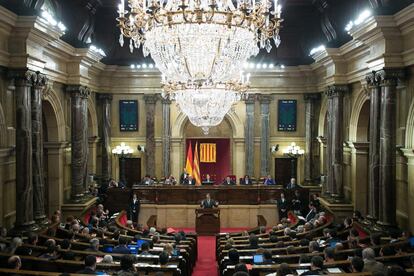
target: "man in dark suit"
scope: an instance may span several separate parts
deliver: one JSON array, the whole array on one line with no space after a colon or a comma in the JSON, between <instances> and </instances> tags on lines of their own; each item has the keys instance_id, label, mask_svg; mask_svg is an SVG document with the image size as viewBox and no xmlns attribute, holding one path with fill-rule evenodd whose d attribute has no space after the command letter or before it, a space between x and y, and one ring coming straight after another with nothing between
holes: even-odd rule
<instances>
[{"instance_id":1,"label":"man in dark suit","mask_svg":"<svg viewBox=\"0 0 414 276\"><path fill-rule=\"evenodd\" d=\"M222 185L235 185L235 182L232 180L231 179L228 175L224 181L223 181Z\"/></svg>"},{"instance_id":2,"label":"man in dark suit","mask_svg":"<svg viewBox=\"0 0 414 276\"><path fill-rule=\"evenodd\" d=\"M200 205L203 209L213 208L214 207L218 207L218 202L214 201L216 200L211 199L210 195L208 192L206 195L206 199L202 200L202 201Z\"/></svg>"},{"instance_id":3,"label":"man in dark suit","mask_svg":"<svg viewBox=\"0 0 414 276\"><path fill-rule=\"evenodd\" d=\"M252 185L252 180L251 180L249 175L245 175L244 178L240 179L240 185Z\"/></svg>"},{"instance_id":4,"label":"man in dark suit","mask_svg":"<svg viewBox=\"0 0 414 276\"><path fill-rule=\"evenodd\" d=\"M184 180L183 185L195 185L195 181L191 175L188 175L186 179Z\"/></svg>"},{"instance_id":5,"label":"man in dark suit","mask_svg":"<svg viewBox=\"0 0 414 276\"><path fill-rule=\"evenodd\" d=\"M134 193L133 196L133 198L129 206L129 217L132 222L137 224L138 222L139 215L140 209L140 202L137 196L138 195Z\"/></svg>"},{"instance_id":6,"label":"man in dark suit","mask_svg":"<svg viewBox=\"0 0 414 276\"><path fill-rule=\"evenodd\" d=\"M119 239L119 245L113 248L113 253L126 254L130 254L130 251L128 247L127 246L127 238L123 236L122 235Z\"/></svg>"},{"instance_id":7,"label":"man in dark suit","mask_svg":"<svg viewBox=\"0 0 414 276\"><path fill-rule=\"evenodd\" d=\"M316 214L317 216L317 211L315 206L311 203L310 202L309 207L310 210L306 216L306 221L308 222L315 218Z\"/></svg>"},{"instance_id":8,"label":"man in dark suit","mask_svg":"<svg viewBox=\"0 0 414 276\"><path fill-rule=\"evenodd\" d=\"M204 184L206 185L210 185L214 184L214 183L213 179L212 181L209 174L206 174L205 178L202 182L203 186Z\"/></svg>"},{"instance_id":9,"label":"man in dark suit","mask_svg":"<svg viewBox=\"0 0 414 276\"><path fill-rule=\"evenodd\" d=\"M320 256L313 256L311 260L311 269L308 271L301 274L302 275L322 275L326 273L323 270L323 258Z\"/></svg>"},{"instance_id":10,"label":"man in dark suit","mask_svg":"<svg viewBox=\"0 0 414 276\"><path fill-rule=\"evenodd\" d=\"M185 183L183 182L187 179L188 175L188 174L185 168L184 168L183 172L180 176L180 182L178 183L183 184Z\"/></svg>"},{"instance_id":11,"label":"man in dark suit","mask_svg":"<svg viewBox=\"0 0 414 276\"><path fill-rule=\"evenodd\" d=\"M285 197L284 193L281 193L280 199L277 201L277 205L279 213L279 220L281 220L283 218L287 218L288 210L288 203Z\"/></svg>"},{"instance_id":12,"label":"man in dark suit","mask_svg":"<svg viewBox=\"0 0 414 276\"><path fill-rule=\"evenodd\" d=\"M96 271L95 273L96 267L96 257L92 255L87 255L85 259L85 268L75 273L80 274L91 274L96 275Z\"/></svg>"},{"instance_id":13,"label":"man in dark suit","mask_svg":"<svg viewBox=\"0 0 414 276\"><path fill-rule=\"evenodd\" d=\"M298 188L297 183L296 185L296 180L295 178L291 178L290 183L289 182L286 186L286 189L294 189Z\"/></svg>"},{"instance_id":14,"label":"man in dark suit","mask_svg":"<svg viewBox=\"0 0 414 276\"><path fill-rule=\"evenodd\" d=\"M271 176L272 175L268 175L265 179L264 181L264 185L274 185L276 184L274 180Z\"/></svg>"}]
</instances>

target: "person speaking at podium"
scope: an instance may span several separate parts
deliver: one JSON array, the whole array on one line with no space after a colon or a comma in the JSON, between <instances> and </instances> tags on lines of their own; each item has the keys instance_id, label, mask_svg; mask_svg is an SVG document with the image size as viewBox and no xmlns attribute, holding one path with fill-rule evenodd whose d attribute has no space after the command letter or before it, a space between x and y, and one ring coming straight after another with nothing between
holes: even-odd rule
<instances>
[{"instance_id":1,"label":"person speaking at podium","mask_svg":"<svg viewBox=\"0 0 414 276\"><path fill-rule=\"evenodd\" d=\"M201 202L200 207L202 207L204 209L209 209L211 208L218 207L218 202L212 199L211 198L209 193L207 193L206 196L206 198Z\"/></svg>"}]
</instances>

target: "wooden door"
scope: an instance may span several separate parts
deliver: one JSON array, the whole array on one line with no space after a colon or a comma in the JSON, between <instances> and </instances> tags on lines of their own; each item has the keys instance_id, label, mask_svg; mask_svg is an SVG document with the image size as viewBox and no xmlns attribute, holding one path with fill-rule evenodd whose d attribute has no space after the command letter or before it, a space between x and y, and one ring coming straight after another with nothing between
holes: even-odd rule
<instances>
[{"instance_id":1,"label":"wooden door","mask_svg":"<svg viewBox=\"0 0 414 276\"><path fill-rule=\"evenodd\" d=\"M275 158L275 178L276 184L284 186L290 182L292 169L292 163L290 158Z\"/></svg>"},{"instance_id":2,"label":"wooden door","mask_svg":"<svg viewBox=\"0 0 414 276\"><path fill-rule=\"evenodd\" d=\"M141 180L141 158L126 158L125 161L125 176L127 184L128 187L132 187L133 184L139 184Z\"/></svg>"}]
</instances>

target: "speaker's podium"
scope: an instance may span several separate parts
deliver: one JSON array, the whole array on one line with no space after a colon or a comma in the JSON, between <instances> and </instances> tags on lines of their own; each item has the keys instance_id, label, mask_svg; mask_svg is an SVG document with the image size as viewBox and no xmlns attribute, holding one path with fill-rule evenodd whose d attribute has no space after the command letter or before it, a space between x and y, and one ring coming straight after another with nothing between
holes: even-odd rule
<instances>
[{"instance_id":1,"label":"speaker's podium","mask_svg":"<svg viewBox=\"0 0 414 276\"><path fill-rule=\"evenodd\" d=\"M217 208L198 208L195 210L196 216L196 230L197 234L202 235L214 235L220 232L220 210Z\"/></svg>"}]
</instances>

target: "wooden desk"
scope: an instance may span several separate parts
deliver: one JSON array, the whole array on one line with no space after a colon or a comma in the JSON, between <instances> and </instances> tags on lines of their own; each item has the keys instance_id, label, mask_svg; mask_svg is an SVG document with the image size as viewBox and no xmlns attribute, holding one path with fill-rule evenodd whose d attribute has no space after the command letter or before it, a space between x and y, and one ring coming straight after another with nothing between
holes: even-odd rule
<instances>
[{"instance_id":1,"label":"wooden desk","mask_svg":"<svg viewBox=\"0 0 414 276\"><path fill-rule=\"evenodd\" d=\"M110 188L107 192L107 197L104 205L112 212L117 212L128 209L128 204L131 198L132 192L137 193L140 199L142 204L173 205L198 205L205 197L207 193L210 193L212 199L217 200L220 205L250 205L275 204L275 200L279 199L282 192L284 192L287 199L290 200L294 194L294 190L286 190L279 186L252 185L248 186L185 186L181 185L175 186L169 186L156 185L152 186L135 186L131 189ZM309 197L309 189L300 189L302 198L306 207Z\"/></svg>"},{"instance_id":2,"label":"wooden desk","mask_svg":"<svg viewBox=\"0 0 414 276\"><path fill-rule=\"evenodd\" d=\"M196 231L198 235L214 235L219 233L220 231L220 209L214 208L202 209L204 208L198 208L195 210L196 216Z\"/></svg>"}]
</instances>

